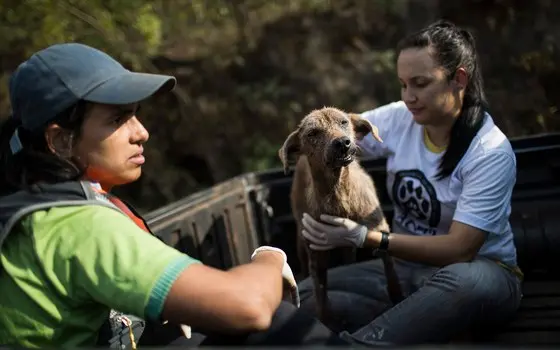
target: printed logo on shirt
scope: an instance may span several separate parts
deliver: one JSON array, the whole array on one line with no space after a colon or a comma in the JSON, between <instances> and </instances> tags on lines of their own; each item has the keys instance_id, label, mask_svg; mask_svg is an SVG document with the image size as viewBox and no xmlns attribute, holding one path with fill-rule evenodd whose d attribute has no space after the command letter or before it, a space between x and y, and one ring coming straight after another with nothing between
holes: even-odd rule
<instances>
[{"instance_id":1,"label":"printed logo on shirt","mask_svg":"<svg viewBox=\"0 0 560 350\"><path fill-rule=\"evenodd\" d=\"M392 189L392 193L393 199L400 210L400 213L396 213L395 220L402 227L407 229L411 232L424 235L435 235L440 221L441 210L435 189L422 172L418 170L404 170L396 173Z\"/></svg>"}]
</instances>

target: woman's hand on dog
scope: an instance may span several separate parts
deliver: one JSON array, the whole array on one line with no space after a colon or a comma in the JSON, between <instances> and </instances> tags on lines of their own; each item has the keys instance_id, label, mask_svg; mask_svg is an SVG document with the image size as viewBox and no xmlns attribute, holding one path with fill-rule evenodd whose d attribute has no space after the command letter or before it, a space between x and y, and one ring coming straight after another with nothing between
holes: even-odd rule
<instances>
[{"instance_id":1,"label":"woman's hand on dog","mask_svg":"<svg viewBox=\"0 0 560 350\"><path fill-rule=\"evenodd\" d=\"M344 218L322 214L319 222L306 213L304 213L302 223L304 228L302 234L310 243L310 249L319 251L329 250L338 247L362 247L365 241L368 231L367 227L359 224L352 220Z\"/></svg>"}]
</instances>

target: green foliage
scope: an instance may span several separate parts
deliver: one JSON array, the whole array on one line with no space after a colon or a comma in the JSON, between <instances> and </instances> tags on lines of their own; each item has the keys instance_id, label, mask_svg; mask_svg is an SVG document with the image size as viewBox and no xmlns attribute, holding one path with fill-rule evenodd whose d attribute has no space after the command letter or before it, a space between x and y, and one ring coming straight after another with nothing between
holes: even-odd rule
<instances>
[{"instance_id":1,"label":"green foliage","mask_svg":"<svg viewBox=\"0 0 560 350\"><path fill-rule=\"evenodd\" d=\"M88 44L106 51L118 57L123 56L130 60L133 65L140 63L134 58L140 55L152 55L157 52L161 39L161 20L156 14L150 1L98 0L75 0L71 1L57 0L27 0L19 1L10 0L0 3L0 34L3 38L0 48L2 52L18 47L22 56L29 56L34 52L47 46L56 43L77 41Z\"/></svg>"},{"instance_id":2,"label":"green foliage","mask_svg":"<svg viewBox=\"0 0 560 350\"><path fill-rule=\"evenodd\" d=\"M0 2L0 54L3 59L0 81L6 82L8 74L20 63L35 52L53 44L67 42L81 42L103 50L136 69L143 69L145 57L157 54L162 37L161 18L154 12L152 1L99 0L5 0ZM3 83L0 87L0 114L7 114L8 110L7 86Z\"/></svg>"}]
</instances>

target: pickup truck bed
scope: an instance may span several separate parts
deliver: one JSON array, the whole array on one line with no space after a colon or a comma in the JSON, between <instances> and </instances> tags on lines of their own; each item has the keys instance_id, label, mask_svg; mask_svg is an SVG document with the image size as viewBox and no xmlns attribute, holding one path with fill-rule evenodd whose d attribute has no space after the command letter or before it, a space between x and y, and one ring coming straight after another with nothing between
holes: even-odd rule
<instances>
[{"instance_id":1,"label":"pickup truck bed","mask_svg":"<svg viewBox=\"0 0 560 350\"><path fill-rule=\"evenodd\" d=\"M289 194L292 177L284 174L279 168L263 172L244 174L194 194L146 215L151 228L166 242L212 266L225 269L238 264L248 262L251 252L259 245L268 244L280 247L286 251L290 263L296 274L299 270L295 247L295 224L290 211ZM524 298L516 319L503 329L493 329L475 342L493 345L560 345L560 276L557 268L560 264L560 134L549 134L511 140L517 156L517 182L513 192L511 221L518 250L519 264L526 276L523 289ZM392 219L392 209L385 188L384 159L361 161L376 183L384 211L388 218Z\"/></svg>"}]
</instances>

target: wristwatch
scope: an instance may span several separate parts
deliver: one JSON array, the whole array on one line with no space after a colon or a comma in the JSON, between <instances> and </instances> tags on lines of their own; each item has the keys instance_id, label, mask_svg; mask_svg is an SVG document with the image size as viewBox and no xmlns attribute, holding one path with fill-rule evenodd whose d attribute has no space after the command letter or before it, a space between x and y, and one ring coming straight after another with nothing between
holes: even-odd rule
<instances>
[{"instance_id":1,"label":"wristwatch","mask_svg":"<svg viewBox=\"0 0 560 350\"><path fill-rule=\"evenodd\" d=\"M381 239L378 247L374 249L373 253L376 255L379 253L383 254L387 253L389 246L389 237L390 233L387 231L379 231L381 234Z\"/></svg>"},{"instance_id":2,"label":"wristwatch","mask_svg":"<svg viewBox=\"0 0 560 350\"><path fill-rule=\"evenodd\" d=\"M389 237L390 233L386 231L380 231L381 235L381 239L380 242L378 249L385 252L388 250L389 246Z\"/></svg>"}]
</instances>

